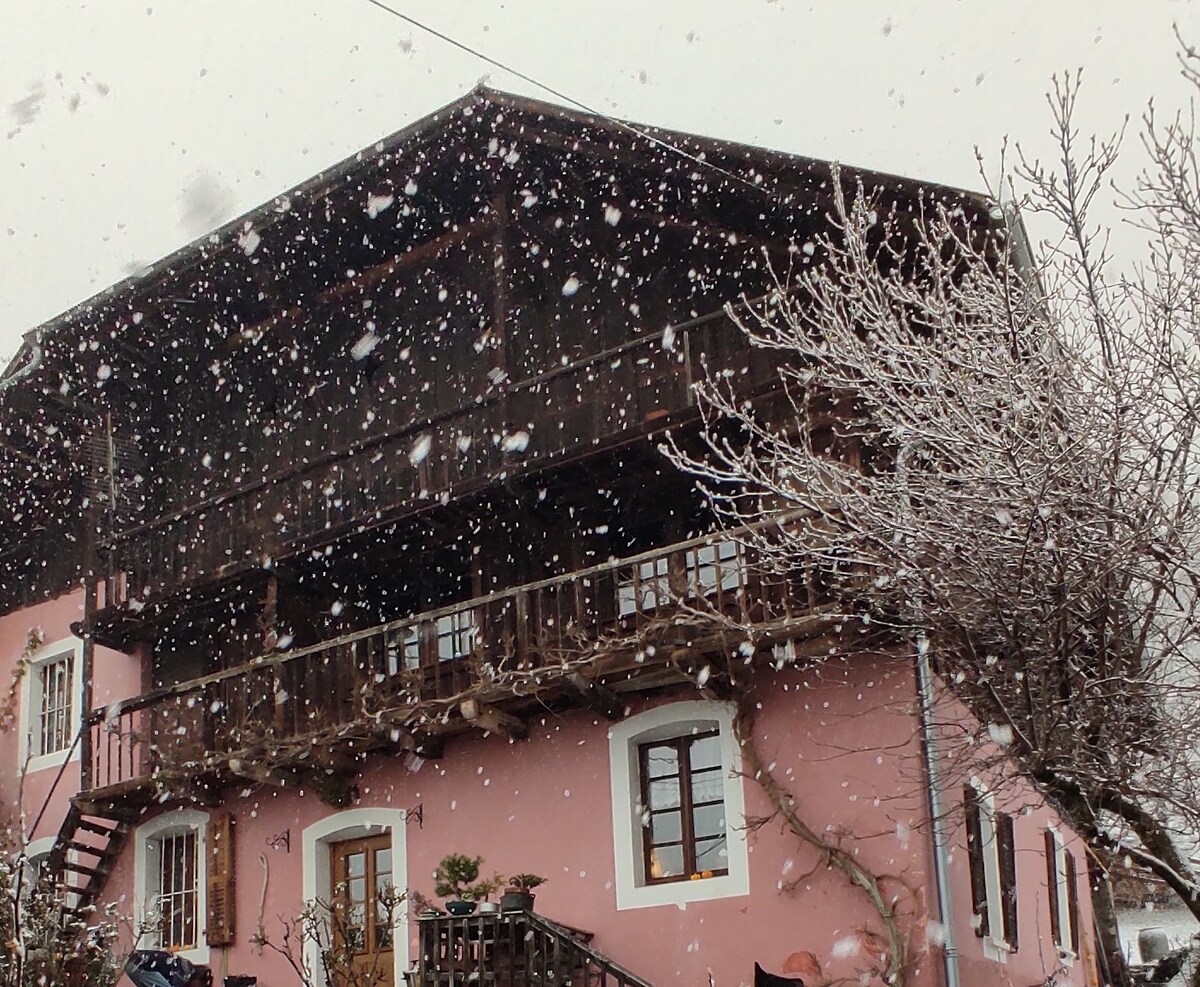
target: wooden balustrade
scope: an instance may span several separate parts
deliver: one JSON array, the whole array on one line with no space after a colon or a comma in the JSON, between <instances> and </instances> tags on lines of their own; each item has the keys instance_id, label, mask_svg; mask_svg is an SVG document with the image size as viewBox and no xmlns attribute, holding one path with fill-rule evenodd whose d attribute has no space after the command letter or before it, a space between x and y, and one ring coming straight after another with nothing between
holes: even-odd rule
<instances>
[{"instance_id":1,"label":"wooden balustrade","mask_svg":"<svg viewBox=\"0 0 1200 987\"><path fill-rule=\"evenodd\" d=\"M528 912L425 917L419 919L419 953L412 987L459 987L468 983L485 987L649 987L648 983L594 949L589 942L591 935Z\"/></svg>"},{"instance_id":2,"label":"wooden balustrade","mask_svg":"<svg viewBox=\"0 0 1200 987\"><path fill-rule=\"evenodd\" d=\"M392 433L367 437L352 447L325 454L262 479L247 479L238 487L118 535L109 547L104 606L120 606L248 568L259 568L265 556L277 557L371 518L394 516L439 494L455 494L484 486L499 473L519 464L550 460L578 449L593 449L625 433L648 429L669 414L684 411L693 404L691 382L716 369L751 387L776 379L769 353L751 350L725 313L714 313L679 328L669 349L656 333L464 403ZM424 457L410 455L416 443L428 439L430 448Z\"/></svg>"},{"instance_id":3,"label":"wooden balustrade","mask_svg":"<svg viewBox=\"0 0 1200 987\"><path fill-rule=\"evenodd\" d=\"M794 588L761 579L745 546L729 535L710 535L419 613L318 644L263 655L246 664L165 688L92 713L92 786L102 788L145 776L158 764L197 764L208 755L254 750L260 742L294 739L367 722L384 722L422 702L455 699L476 686L603 653L604 649L635 646L649 626L688 638L696 625L718 615L761 624L782 618L790 606L808 604Z\"/></svg>"}]
</instances>

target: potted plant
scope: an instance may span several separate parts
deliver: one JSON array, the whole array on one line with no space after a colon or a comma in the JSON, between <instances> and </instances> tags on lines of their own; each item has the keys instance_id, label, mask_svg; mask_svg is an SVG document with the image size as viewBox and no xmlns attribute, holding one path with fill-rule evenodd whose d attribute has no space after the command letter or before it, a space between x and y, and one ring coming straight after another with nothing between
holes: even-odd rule
<instances>
[{"instance_id":1,"label":"potted plant","mask_svg":"<svg viewBox=\"0 0 1200 987\"><path fill-rule=\"evenodd\" d=\"M522 873L514 875L508 879L508 884L500 901L500 907L502 912L521 911L532 911L535 899L533 889L545 883L546 879L535 874Z\"/></svg>"},{"instance_id":2,"label":"potted plant","mask_svg":"<svg viewBox=\"0 0 1200 987\"><path fill-rule=\"evenodd\" d=\"M410 891L409 898L414 912L418 918L435 918L441 916L445 913L434 905L433 901L420 891Z\"/></svg>"},{"instance_id":3,"label":"potted plant","mask_svg":"<svg viewBox=\"0 0 1200 987\"><path fill-rule=\"evenodd\" d=\"M490 895L498 891L503 885L503 879L497 874L490 878L479 880L469 890L472 897L478 904L479 913L494 913L500 911L499 904L489 901Z\"/></svg>"},{"instance_id":4,"label":"potted plant","mask_svg":"<svg viewBox=\"0 0 1200 987\"><path fill-rule=\"evenodd\" d=\"M499 885L497 880L479 882L479 869L483 861L482 857L472 857L459 853L451 853L444 857L435 871L435 893L446 900L446 907L451 915L464 916L474 912L480 899L484 898Z\"/></svg>"}]
</instances>

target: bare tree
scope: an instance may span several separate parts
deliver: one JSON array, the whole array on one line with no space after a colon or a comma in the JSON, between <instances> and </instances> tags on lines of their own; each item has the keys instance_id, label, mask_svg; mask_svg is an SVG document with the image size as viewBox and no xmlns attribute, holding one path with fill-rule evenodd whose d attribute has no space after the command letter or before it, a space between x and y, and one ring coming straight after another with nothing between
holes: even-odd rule
<instances>
[{"instance_id":1,"label":"bare tree","mask_svg":"<svg viewBox=\"0 0 1200 987\"><path fill-rule=\"evenodd\" d=\"M751 343L777 355L780 387L775 394L747 401L734 380L714 376L696 386L705 421L701 444L670 443L668 454L698 477L718 513L776 573L816 569L842 607L902 642L929 641L935 652L946 712L969 706L978 722L956 748L961 759L986 760L990 773L1011 765L1036 783L1093 847L1124 853L1157 874L1200 919L1200 883L1184 842L1200 830L1196 743L1200 733L1197 584L1200 574L1200 489L1196 442L1200 416L1200 177L1192 118L1161 122L1150 109L1141 128L1148 168L1122 201L1148 243L1143 263L1132 275L1114 270L1106 232L1090 220L1096 198L1107 195L1122 139L1080 141L1072 122L1080 77L1057 81L1049 98L1058 158L1049 164L1020 155L1003 197L1057 232L1031 251L1016 209L928 199L925 213L916 216L835 173L831 234L797 249L768 297L730 310ZM1200 55L1183 47L1183 73L1200 89ZM964 728L962 712L950 712L941 727Z\"/></svg>"}]
</instances>

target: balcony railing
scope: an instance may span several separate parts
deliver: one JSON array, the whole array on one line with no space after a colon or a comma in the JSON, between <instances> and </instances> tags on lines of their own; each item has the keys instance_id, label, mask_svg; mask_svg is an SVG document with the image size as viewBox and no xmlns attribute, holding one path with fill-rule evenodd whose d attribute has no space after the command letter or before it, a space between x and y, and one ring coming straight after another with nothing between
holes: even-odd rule
<instances>
[{"instance_id":1,"label":"balcony railing","mask_svg":"<svg viewBox=\"0 0 1200 987\"><path fill-rule=\"evenodd\" d=\"M750 386L777 378L770 353L751 349L725 313L717 312L678 327L669 348L660 334L649 335L503 388L388 433L367 437L349 448L328 452L118 534L109 548L103 607L120 606L248 568L260 568L265 556L277 557L332 537L364 520L397 516L440 495L456 495L484 487L500 472L597 447L628 433L653 427L656 422L693 406L692 383L709 370L719 370Z\"/></svg>"},{"instance_id":2,"label":"balcony railing","mask_svg":"<svg viewBox=\"0 0 1200 987\"><path fill-rule=\"evenodd\" d=\"M252 753L263 745L304 738L346 736L352 728L374 723L385 731L420 704L444 712L465 696L493 691L500 699L533 684L536 672L618 653L642 664L655 649L645 647L648 631L663 650L691 643L700 627L721 628L723 620L768 624L810 609L806 578L769 580L759 573L747 548L727 535L710 535L413 615L310 646L264 655L247 664L166 688L92 712L87 788L99 789L143 779L163 763L197 765L214 756Z\"/></svg>"},{"instance_id":3,"label":"balcony railing","mask_svg":"<svg viewBox=\"0 0 1200 987\"><path fill-rule=\"evenodd\" d=\"M419 919L419 952L414 987L462 987L471 983L484 987L651 987L648 983L593 949L586 940L591 937L528 912L465 916L443 916Z\"/></svg>"}]
</instances>

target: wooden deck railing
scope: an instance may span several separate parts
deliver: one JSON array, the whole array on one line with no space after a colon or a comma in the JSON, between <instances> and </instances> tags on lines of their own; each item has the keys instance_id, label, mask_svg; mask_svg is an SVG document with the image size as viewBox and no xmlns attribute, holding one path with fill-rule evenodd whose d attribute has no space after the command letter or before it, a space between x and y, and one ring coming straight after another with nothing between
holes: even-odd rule
<instances>
[{"instance_id":1,"label":"wooden deck railing","mask_svg":"<svg viewBox=\"0 0 1200 987\"><path fill-rule=\"evenodd\" d=\"M264 556L276 557L328 538L367 519L396 516L441 494L457 494L483 487L501 472L598 446L693 406L692 384L710 368L725 371L748 383L773 379L777 375L768 352L752 350L726 314L720 311L678 327L668 348L661 333L649 335L463 403L388 433L367 437L350 447L321 454L116 535L107 549L108 568L103 607L120 606L249 568L260 568Z\"/></svg>"},{"instance_id":2,"label":"wooden deck railing","mask_svg":"<svg viewBox=\"0 0 1200 987\"><path fill-rule=\"evenodd\" d=\"M104 788L147 776L160 762L197 762L207 755L252 750L261 742L286 740L369 722L386 723L422 701L454 698L472 687L531 672L632 640L650 625L688 628L686 609L767 623L785 616L789 607L808 605L785 585L770 583L758 575L745 547L728 535L710 535L419 613L310 646L266 654L244 665L168 687L92 712L90 788Z\"/></svg>"},{"instance_id":3,"label":"wooden deck railing","mask_svg":"<svg viewBox=\"0 0 1200 987\"><path fill-rule=\"evenodd\" d=\"M589 946L586 936L532 913L516 912L459 917L443 916L419 919L419 953L414 987L581 987L651 987L648 983Z\"/></svg>"}]
</instances>

